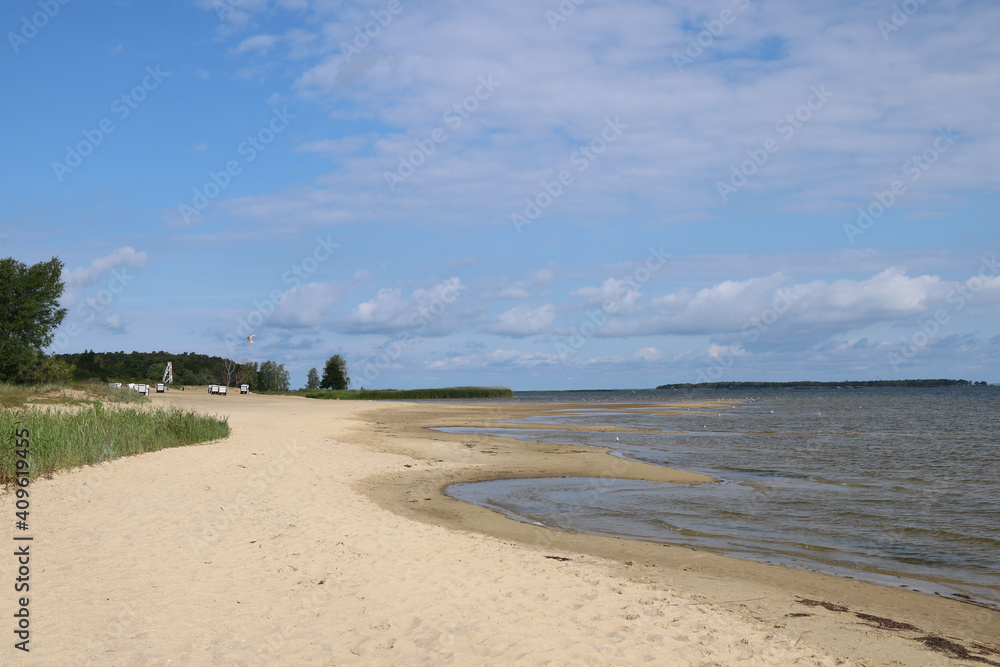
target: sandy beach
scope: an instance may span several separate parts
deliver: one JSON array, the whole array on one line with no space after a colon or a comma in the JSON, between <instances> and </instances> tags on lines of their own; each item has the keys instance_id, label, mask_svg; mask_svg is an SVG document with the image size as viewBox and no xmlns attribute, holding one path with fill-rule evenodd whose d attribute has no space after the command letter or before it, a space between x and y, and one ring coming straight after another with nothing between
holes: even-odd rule
<instances>
[{"instance_id":1,"label":"sandy beach","mask_svg":"<svg viewBox=\"0 0 1000 667\"><path fill-rule=\"evenodd\" d=\"M455 482L526 476L611 476L685 483L707 481L705 476L629 462L593 448L522 443L507 439L426 431L429 426L461 426L546 412L545 406L486 403L371 403L233 394L227 397L175 390L151 400L228 417L233 434L224 441L167 450L64 473L32 483L31 653L16 650L10 629L0 655L2 664L101 665L481 665L967 665L1000 664L1000 612L947 599L805 571L738 560L689 549L570 533L514 522L495 512L448 498L441 488ZM9 556L0 560L5 617L13 618L16 561ZM13 535L13 497L5 492L0 497Z\"/></svg>"}]
</instances>

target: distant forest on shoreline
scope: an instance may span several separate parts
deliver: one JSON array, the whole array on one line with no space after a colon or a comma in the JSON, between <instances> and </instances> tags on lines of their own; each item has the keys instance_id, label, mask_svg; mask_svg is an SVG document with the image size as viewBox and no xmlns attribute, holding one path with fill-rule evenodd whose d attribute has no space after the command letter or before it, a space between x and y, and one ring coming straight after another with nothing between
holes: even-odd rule
<instances>
[{"instance_id":1,"label":"distant forest on shoreline","mask_svg":"<svg viewBox=\"0 0 1000 667\"><path fill-rule=\"evenodd\" d=\"M809 381L763 382L746 381L666 384L657 386L656 390L741 390L815 388L864 388L909 387L925 388L930 387L955 387L988 386L986 381L971 382L963 379L911 379L907 380L881 380L830 382Z\"/></svg>"},{"instance_id":2,"label":"distant forest on shoreline","mask_svg":"<svg viewBox=\"0 0 1000 667\"><path fill-rule=\"evenodd\" d=\"M52 355L73 366L72 380L159 382L162 378L167 361L173 361L174 383L180 385L204 385L225 382L227 359L218 356L193 353L143 352L96 352L89 350L81 353ZM728 381L697 383L676 383L657 386L656 390L742 390L832 388L955 387L988 386L986 381L973 382L963 379L909 379L905 380L874 380L831 382L807 381Z\"/></svg>"},{"instance_id":3,"label":"distant forest on shoreline","mask_svg":"<svg viewBox=\"0 0 1000 667\"><path fill-rule=\"evenodd\" d=\"M55 357L73 366L73 380L84 380L142 382L155 383L161 381L168 361L173 363L174 383L180 385L202 385L223 383L226 376L226 358L189 352L178 354L161 351L153 352L96 352L88 350L82 353L58 354Z\"/></svg>"}]
</instances>

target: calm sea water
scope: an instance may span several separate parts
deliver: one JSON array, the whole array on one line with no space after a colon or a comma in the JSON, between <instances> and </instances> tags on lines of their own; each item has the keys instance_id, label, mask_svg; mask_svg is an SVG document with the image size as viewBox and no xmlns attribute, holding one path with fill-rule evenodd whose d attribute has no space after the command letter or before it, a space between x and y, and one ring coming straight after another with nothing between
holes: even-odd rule
<instances>
[{"instance_id":1,"label":"calm sea water","mask_svg":"<svg viewBox=\"0 0 1000 667\"><path fill-rule=\"evenodd\" d=\"M501 481L454 485L448 491L453 497L497 509L515 518L556 528L690 546L728 555L810 569L943 595L960 595L1000 605L1000 387L981 388L780 390L754 392L519 392L515 401L587 403L587 407L525 422L653 428L660 432L644 434L508 429L444 429L451 431L489 433L545 442L610 447L626 458L712 475L720 482L694 486L617 480L573 478ZM623 411L614 405L633 402L698 401L724 399L709 415L682 409L667 415L651 413L653 408Z\"/></svg>"}]
</instances>

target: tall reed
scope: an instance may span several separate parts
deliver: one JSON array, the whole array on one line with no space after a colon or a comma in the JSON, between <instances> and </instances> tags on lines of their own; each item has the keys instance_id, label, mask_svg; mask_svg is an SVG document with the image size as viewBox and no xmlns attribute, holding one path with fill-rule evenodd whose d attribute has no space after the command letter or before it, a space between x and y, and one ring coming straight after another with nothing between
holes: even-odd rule
<instances>
[{"instance_id":1,"label":"tall reed","mask_svg":"<svg viewBox=\"0 0 1000 667\"><path fill-rule=\"evenodd\" d=\"M227 419L185 412L175 408L140 409L133 407L107 407L99 403L73 410L31 407L26 409L0 410L0 485L14 481L16 461L13 449L16 429L29 429L31 478L50 475L57 470L93 464L121 457L224 438L231 433Z\"/></svg>"}]
</instances>

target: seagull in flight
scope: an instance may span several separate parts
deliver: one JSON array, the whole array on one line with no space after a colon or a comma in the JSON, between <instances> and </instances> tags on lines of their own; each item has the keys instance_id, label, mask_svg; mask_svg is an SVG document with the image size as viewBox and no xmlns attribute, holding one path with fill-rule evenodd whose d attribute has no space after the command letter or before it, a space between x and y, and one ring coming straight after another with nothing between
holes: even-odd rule
<instances>
[{"instance_id":1,"label":"seagull in flight","mask_svg":"<svg viewBox=\"0 0 1000 667\"><path fill-rule=\"evenodd\" d=\"M253 334L247 337L247 342L252 344L254 342L253 339L256 335L257 334Z\"/></svg>"}]
</instances>

